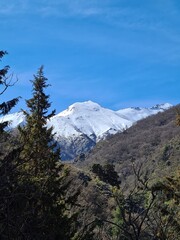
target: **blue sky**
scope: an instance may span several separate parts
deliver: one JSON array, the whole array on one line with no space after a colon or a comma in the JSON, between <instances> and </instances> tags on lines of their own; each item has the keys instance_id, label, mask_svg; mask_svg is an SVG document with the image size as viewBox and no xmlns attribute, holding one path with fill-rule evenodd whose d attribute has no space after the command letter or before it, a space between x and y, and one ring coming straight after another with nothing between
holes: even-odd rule
<instances>
[{"instance_id":1,"label":"blue sky","mask_svg":"<svg viewBox=\"0 0 180 240\"><path fill-rule=\"evenodd\" d=\"M0 64L1 68L8 63L11 67L11 71L18 76L19 81L3 95L4 101L10 97L23 96L15 111L25 107L24 99L31 98L31 86L30 82L39 67L44 64L45 75L52 86L46 90L51 96L52 106L60 112L74 102L90 100L94 101L105 107L116 110L127 107L134 106L148 107L158 103L169 102L173 104L179 103L180 81L180 0L174 0L59 0L0 0L0 27L1 31L0 44L2 50L7 50L8 54Z\"/></svg>"}]
</instances>

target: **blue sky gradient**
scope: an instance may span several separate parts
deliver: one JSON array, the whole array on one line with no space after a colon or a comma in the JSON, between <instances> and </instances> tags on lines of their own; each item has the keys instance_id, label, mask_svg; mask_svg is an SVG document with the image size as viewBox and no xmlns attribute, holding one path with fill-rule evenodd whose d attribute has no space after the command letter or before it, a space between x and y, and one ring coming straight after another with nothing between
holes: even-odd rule
<instances>
[{"instance_id":1,"label":"blue sky gradient","mask_svg":"<svg viewBox=\"0 0 180 240\"><path fill-rule=\"evenodd\" d=\"M9 63L12 72L18 76L19 81L3 95L4 101L10 97L23 96L15 111L26 107L24 100L31 97L31 85L29 81L37 71L40 66L44 65L45 75L52 86L47 91L51 96L52 105L59 112L66 108L71 104L78 101L92 100L103 106L116 110L127 107L134 106L148 107L158 103L169 102L173 104L179 103L180 79L180 0L174 0L90 0L1 0L0 5L0 23L1 33L0 42L1 50L7 50L9 54L1 61L1 67Z\"/></svg>"}]
</instances>

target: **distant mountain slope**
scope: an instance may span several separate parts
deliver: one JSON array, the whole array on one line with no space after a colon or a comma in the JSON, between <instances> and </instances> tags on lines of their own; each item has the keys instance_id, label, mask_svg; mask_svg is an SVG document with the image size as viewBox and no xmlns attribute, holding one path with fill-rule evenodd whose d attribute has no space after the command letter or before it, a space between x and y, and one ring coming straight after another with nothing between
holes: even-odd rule
<instances>
[{"instance_id":1,"label":"distant mountain slope","mask_svg":"<svg viewBox=\"0 0 180 240\"><path fill-rule=\"evenodd\" d=\"M117 112L122 116L124 116L131 121L135 122L136 121L140 120L147 117L151 115L158 114L156 113L161 112L170 108L172 105L168 103L164 104L158 104L150 108L140 108L138 107L134 108L130 108L122 109L118 111Z\"/></svg>"},{"instance_id":2,"label":"distant mountain slope","mask_svg":"<svg viewBox=\"0 0 180 240\"><path fill-rule=\"evenodd\" d=\"M80 167L85 168L92 166L93 163L98 163L102 164L111 163L115 164L116 168L120 175L122 180L127 178L132 175L132 161L139 166L142 162L144 166L143 169L147 169L151 176L156 173L159 176L163 175L163 171L171 171L179 165L180 157L180 127L175 126L175 120L176 112L174 107L166 111L147 118L139 121L136 124L125 131L109 137L105 140L98 143L90 152L86 157L84 161L80 161L76 164L80 166Z\"/></svg>"},{"instance_id":3,"label":"distant mountain slope","mask_svg":"<svg viewBox=\"0 0 180 240\"><path fill-rule=\"evenodd\" d=\"M82 153L90 150L96 143L105 138L118 132L121 132L134 124L138 120L165 110L173 105L167 104L158 105L151 108L129 108L116 111L104 108L97 104L91 101L86 102L78 103L73 104L66 110L56 115L49 120L47 126L53 126L55 134L56 132L55 138L59 143L61 147L62 153L62 159L66 160L66 159L70 160ZM25 117L22 112L18 112L20 113L10 114L0 119L0 121L11 121L9 128L14 128L21 124L21 125L25 124Z\"/></svg>"}]
</instances>

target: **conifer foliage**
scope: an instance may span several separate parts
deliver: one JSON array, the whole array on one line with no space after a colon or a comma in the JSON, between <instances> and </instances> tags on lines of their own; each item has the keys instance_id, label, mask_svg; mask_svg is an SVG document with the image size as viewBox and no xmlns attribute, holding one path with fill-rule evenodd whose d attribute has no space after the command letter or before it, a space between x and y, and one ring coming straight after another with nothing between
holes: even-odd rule
<instances>
[{"instance_id":1,"label":"conifer foliage","mask_svg":"<svg viewBox=\"0 0 180 240\"><path fill-rule=\"evenodd\" d=\"M60 159L60 151L55 142L53 138L52 128L47 128L46 123L47 125L47 120L55 114L55 110L48 114L48 110L51 105L49 101L49 95L45 95L45 90L49 85L46 83L48 79L44 77L43 68L42 65L39 69L32 82L33 88L32 92L33 96L32 98L26 101L29 111L24 111L26 118L27 123L25 128L20 128L22 143L23 141L23 157L28 160L27 167L32 175L32 170L35 175L41 174L43 172L49 172L53 168L55 168L55 166Z\"/></svg>"},{"instance_id":2,"label":"conifer foliage","mask_svg":"<svg viewBox=\"0 0 180 240\"><path fill-rule=\"evenodd\" d=\"M25 127L19 128L22 147L21 158L23 163L21 166L21 182L22 186L25 186L25 196L23 201L25 209L22 211L27 213L26 220L23 229L24 234L30 239L65 239L70 239L75 233L73 228L75 221L76 214L69 215L67 208L70 207L72 201L76 201L76 197L78 196L78 192L68 198L66 196L66 192L70 183L66 178L68 174L68 170L63 165L60 161L60 150L53 139L52 128L46 128L47 120L54 115L55 111L48 114L48 110L51 104L49 102L49 95L45 95L45 89L49 86L43 72L43 67L40 67L32 82L33 89L32 92L33 95L31 99L27 100L27 106L29 111L24 111L27 123Z\"/></svg>"},{"instance_id":3,"label":"conifer foliage","mask_svg":"<svg viewBox=\"0 0 180 240\"><path fill-rule=\"evenodd\" d=\"M12 83L12 79L13 75L8 76L9 66L6 66L1 69L0 70L0 96L6 91L8 87L12 86L15 83ZM17 103L19 99L20 98L14 98L10 100L9 101L0 103L0 116L2 115L6 115ZM8 124L8 122L3 122L5 123L0 123L0 131L1 133ZM2 58L2 57L8 53L5 51L0 51L0 62Z\"/></svg>"},{"instance_id":4,"label":"conifer foliage","mask_svg":"<svg viewBox=\"0 0 180 240\"><path fill-rule=\"evenodd\" d=\"M54 115L55 111L48 113L51 105L49 101L49 95L46 96L45 89L49 86L43 72L43 67L40 67L32 82L32 98L26 101L28 110L23 112L26 116L26 125L23 127L19 127L19 137L16 141L12 140L13 144L8 140L6 132L0 132L0 141L5 134L4 145L8 144L10 150L7 153L3 147L3 154L0 154L0 239L38 240L77 240L91 239L87 237L92 235L86 227L85 230L83 222L79 222L79 214L81 210L75 205L80 192L79 188L72 189L72 178L69 173L70 169L67 165L65 166L60 160L60 151L53 137L52 128L47 128L47 120Z\"/></svg>"},{"instance_id":5,"label":"conifer foliage","mask_svg":"<svg viewBox=\"0 0 180 240\"><path fill-rule=\"evenodd\" d=\"M19 218L19 214L17 212L18 207L16 203L18 198L20 195L18 180L19 173L17 168L20 150L19 146L14 146L14 142L12 141L12 137L7 133L5 132L5 128L8 124L8 122L3 122L5 123L0 123L0 239L13 239L15 233L18 228L17 223L17 219ZM9 65L4 67L4 68L0 69L0 96L3 95L10 86L14 85L13 80L13 75L8 76ZM0 103L0 115L4 116L15 106L19 99L20 98L13 98L13 99ZM0 61L3 56L8 53L4 51L0 51Z\"/></svg>"}]
</instances>

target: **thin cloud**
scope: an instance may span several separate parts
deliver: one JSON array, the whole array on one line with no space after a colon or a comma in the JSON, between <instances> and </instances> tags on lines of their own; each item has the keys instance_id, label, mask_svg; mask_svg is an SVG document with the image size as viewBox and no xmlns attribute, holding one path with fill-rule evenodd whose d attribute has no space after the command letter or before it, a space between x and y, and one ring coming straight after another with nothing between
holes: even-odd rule
<instances>
[{"instance_id":1,"label":"thin cloud","mask_svg":"<svg viewBox=\"0 0 180 240\"><path fill-rule=\"evenodd\" d=\"M67 99L70 95L75 99L95 99L99 102L103 98L110 102L112 98L115 101L119 101L118 93L114 90L104 85L102 79L90 80L87 76L86 85L84 79L78 79L78 74L84 77L82 73L84 69L88 69L89 78L95 77L91 71L91 67L102 63L106 57L104 73L108 67L112 67L111 61L115 63L117 69L111 71L116 71L124 86L126 82L130 85L135 81L141 81L148 76L155 82L153 78L153 74L158 76L164 71L166 75L166 65L178 65L180 61L180 33L178 29L179 23L179 11L172 0L154 0L138 5L137 1L131 0L126 4L123 5L121 0L102 0L104 1L94 0L89 1L81 0L15 0L10 2L6 0L1 0L0 7L1 24L4 19L9 22L12 31L8 31L4 38L5 45L9 42L13 42L14 46L27 46L28 49L35 48L36 44L41 47L36 50L42 54L41 59L37 54L33 59L33 64L43 59L43 64L52 66L58 65L57 72L61 75L59 68L60 65L63 72L68 72L67 76L62 75L61 79L47 75L49 80L54 79L54 85L52 81L52 91L58 91L54 94ZM23 89L30 84L28 80L33 78L33 73L22 73L18 76L20 80L18 84ZM49 51L47 47L48 58L46 58L44 52L41 53L44 43L52 45ZM9 33L13 31L16 27L19 31L23 30L20 35L14 30L14 41L11 41L12 37L7 37ZM128 99L126 90L121 86L119 91L124 91L124 95L119 93L124 99ZM51 58L51 52L57 50L59 56L55 59ZM19 23L15 25L14 21L9 20L17 14ZM64 60L60 61L61 55L65 54ZM33 55L33 51L29 51L29 55ZM62 66L63 62L66 62L67 66ZM63 46L60 51L58 45ZM28 28L27 34L24 33L26 29ZM6 23L4 28L8 29ZM122 67L122 72L118 69ZM153 71L147 70L155 68ZM109 76L104 76L106 80ZM80 63L83 67L79 68ZM120 65L116 65L117 61ZM99 73L101 69L97 69Z\"/></svg>"},{"instance_id":2,"label":"thin cloud","mask_svg":"<svg viewBox=\"0 0 180 240\"><path fill-rule=\"evenodd\" d=\"M102 14L102 9L98 7L97 6L96 1L91 1L91 3L88 3L84 1L79 1L73 0L65 1L61 0L57 1L49 1L43 0L45 1L39 0L35 1L25 0L14 0L12 4L6 1L8 0L1 0L0 7L0 14L5 15L14 15L24 13L38 14L42 14L42 16L52 16L52 15L57 17L78 16L78 15L83 16L89 16Z\"/></svg>"},{"instance_id":3,"label":"thin cloud","mask_svg":"<svg viewBox=\"0 0 180 240\"><path fill-rule=\"evenodd\" d=\"M65 18L70 17L78 17L76 16L83 17L88 17L100 15L104 14L104 13L103 9L99 7L95 4L87 4L86 2L78 1L60 1L57 3L56 1L54 4L54 2L43 4L40 7L37 11L41 14L46 17L50 16L57 17Z\"/></svg>"},{"instance_id":4,"label":"thin cloud","mask_svg":"<svg viewBox=\"0 0 180 240\"><path fill-rule=\"evenodd\" d=\"M30 7L28 2L30 1L26 0L14 0L14 1L10 3L6 0L1 0L0 7L0 14L3 15L7 15L7 16L11 15L15 15L20 13L27 12L29 8Z\"/></svg>"},{"instance_id":5,"label":"thin cloud","mask_svg":"<svg viewBox=\"0 0 180 240\"><path fill-rule=\"evenodd\" d=\"M49 16L65 18L72 17L88 17L99 16L101 21L105 21L110 24L115 26L139 30L153 30L157 31L164 28L163 22L158 19L154 18L146 13L147 12L142 13L143 6L137 7L131 7L131 5L124 7L119 1L119 6L113 6L112 1L107 0L100 3L96 0L89 1L79 0L58 0L35 0L37 1L29 0L14 0L12 4L6 1L8 0L1 0L1 4L0 13L4 15L12 15L24 13L40 15L44 17L49 17ZM160 9L162 5L154 4L154 9L158 11L160 15L170 14L171 16L178 15L178 13L175 7L171 2L167 0L165 5L163 5L163 13ZM113 3L117 3L116 1Z\"/></svg>"}]
</instances>

